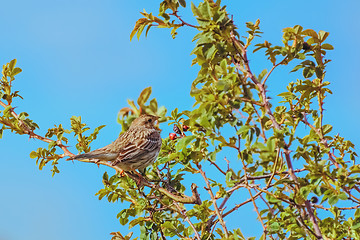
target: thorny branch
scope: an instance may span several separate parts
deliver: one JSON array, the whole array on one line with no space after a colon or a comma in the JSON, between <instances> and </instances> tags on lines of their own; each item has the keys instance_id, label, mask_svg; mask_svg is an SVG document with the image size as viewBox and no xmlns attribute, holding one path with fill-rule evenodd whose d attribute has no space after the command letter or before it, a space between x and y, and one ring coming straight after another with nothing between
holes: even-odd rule
<instances>
[{"instance_id":1,"label":"thorny branch","mask_svg":"<svg viewBox=\"0 0 360 240\"><path fill-rule=\"evenodd\" d=\"M313 225L313 229L314 228L317 239L323 239L322 236L322 234L318 224L312 208L311 205L310 201L308 199L306 202L305 200L305 205L311 221Z\"/></svg>"},{"instance_id":2,"label":"thorny branch","mask_svg":"<svg viewBox=\"0 0 360 240\"><path fill-rule=\"evenodd\" d=\"M265 86L266 81L270 75L277 65L274 65L273 67L263 82L264 83L259 82L251 70L247 56L247 48L241 44L241 42L236 38L234 33L231 31L230 36L231 40L240 57L241 57L243 61L243 65L242 67L238 61L234 64L239 71L244 72L246 78L250 78L251 80L256 86L258 90L266 113L270 119L274 128L277 130L281 130L282 127L280 125L276 120L271 110L270 104L268 100L266 93ZM284 150L283 150L288 168L289 170L289 174L295 183L295 187L296 191L299 191L299 182L294 172L290 155L290 150L288 144L284 141L283 145ZM321 232L318 225L316 221L312 221L315 230L318 237L322 237ZM307 208L308 213L313 215L312 209ZM280 65L286 58L278 64Z\"/></svg>"}]
</instances>

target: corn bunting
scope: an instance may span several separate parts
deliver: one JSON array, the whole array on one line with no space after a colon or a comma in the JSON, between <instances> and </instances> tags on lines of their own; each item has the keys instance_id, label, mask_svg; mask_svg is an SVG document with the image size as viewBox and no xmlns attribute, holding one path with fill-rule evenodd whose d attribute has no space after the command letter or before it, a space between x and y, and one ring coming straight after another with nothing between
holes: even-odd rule
<instances>
[{"instance_id":1,"label":"corn bunting","mask_svg":"<svg viewBox=\"0 0 360 240\"><path fill-rule=\"evenodd\" d=\"M92 159L111 161L113 166L116 165L125 171L133 171L136 169L143 171L144 169L155 161L159 153L162 143L159 129L156 126L156 122L159 117L144 114L133 121L129 129L118 137L114 142L102 148L86 153L74 156L67 160Z\"/></svg>"}]
</instances>

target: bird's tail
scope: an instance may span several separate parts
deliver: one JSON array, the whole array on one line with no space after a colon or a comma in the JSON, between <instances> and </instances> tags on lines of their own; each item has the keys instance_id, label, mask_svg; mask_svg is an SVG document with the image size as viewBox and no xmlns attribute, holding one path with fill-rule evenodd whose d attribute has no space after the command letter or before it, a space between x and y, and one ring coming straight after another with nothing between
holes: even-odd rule
<instances>
[{"instance_id":1,"label":"bird's tail","mask_svg":"<svg viewBox=\"0 0 360 240\"><path fill-rule=\"evenodd\" d=\"M96 154L93 154L90 152L91 153L87 153L76 155L67 159L68 160L74 160L87 159L91 159L96 158L96 156L95 158Z\"/></svg>"},{"instance_id":2,"label":"bird's tail","mask_svg":"<svg viewBox=\"0 0 360 240\"><path fill-rule=\"evenodd\" d=\"M110 161L114 160L117 156L117 154L111 153L103 153L105 152L99 153L94 152L91 152L87 153L76 155L67 159L68 160L73 160L90 159L96 159L101 160Z\"/></svg>"}]
</instances>

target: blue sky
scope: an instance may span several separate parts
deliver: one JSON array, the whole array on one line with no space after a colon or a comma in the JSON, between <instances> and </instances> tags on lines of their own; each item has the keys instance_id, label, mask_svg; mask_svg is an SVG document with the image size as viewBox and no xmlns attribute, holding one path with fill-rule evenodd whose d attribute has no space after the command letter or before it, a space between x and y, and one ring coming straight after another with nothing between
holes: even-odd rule
<instances>
[{"instance_id":1,"label":"blue sky","mask_svg":"<svg viewBox=\"0 0 360 240\"><path fill-rule=\"evenodd\" d=\"M141 90L149 86L153 87L153 97L169 109L178 108L183 109L191 107L193 102L189 95L191 82L196 78L198 67L190 67L192 58L190 53L194 45L191 40L196 31L189 29L180 29L177 39L173 40L167 29L152 29L147 37L129 42L129 35L137 19L141 17L139 11L156 12L159 1L138 0L134 1L55 0L51 1L39 0L2 1L0 19L0 61L2 65L14 58L18 59L18 66L24 70L18 76L14 86L25 99L14 103L17 112L26 111L41 128L37 133L42 134L55 124L63 123L68 128L70 116L80 116L92 128L103 124L107 125L100 133L98 140L92 145L93 149L106 145L117 137L120 127L116 122L117 111L127 105L126 99L136 99ZM59 165L61 173L52 178L49 168L39 171L33 160L29 158L29 152L45 145L38 141L30 140L25 136L16 136L6 131L0 142L1 161L0 176L0 189L2 193L0 200L0 239L12 240L23 239L33 240L52 239L110 239L109 233L113 231L128 232L127 227L120 226L115 214L123 208L121 203L110 204L105 200L99 201L94 195L102 186L101 177L106 168L98 168L92 165L62 161ZM233 15L240 32L244 33L245 22L260 19L263 39L280 45L283 28L296 25L331 32L328 41L336 48L327 56L333 60L326 71L334 94L328 97L325 107L328 121L334 125L334 132L359 145L359 79L358 75L360 50L358 46L360 17L358 13L360 4L357 0L337 1L231 1L223 1L228 7L228 11ZM269 83L269 95L273 97L291 81L295 80L286 70L275 72ZM262 59L262 52L250 57L254 72L259 73L268 66ZM190 22L195 23L188 9L181 15ZM248 236L253 235L258 228L254 227L244 231ZM170 130L166 127L162 134L165 138ZM242 212L233 218L240 218ZM73 145L71 151L76 152Z\"/></svg>"}]
</instances>

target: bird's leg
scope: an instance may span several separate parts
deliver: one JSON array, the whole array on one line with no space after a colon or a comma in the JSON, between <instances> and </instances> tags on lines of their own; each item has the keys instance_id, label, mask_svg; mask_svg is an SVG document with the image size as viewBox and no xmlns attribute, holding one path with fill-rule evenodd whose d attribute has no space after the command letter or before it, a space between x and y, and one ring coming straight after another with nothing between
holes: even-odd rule
<instances>
[{"instance_id":1,"label":"bird's leg","mask_svg":"<svg viewBox=\"0 0 360 240\"><path fill-rule=\"evenodd\" d=\"M133 171L137 176L138 174L139 179L138 180L137 185L140 185L142 179L144 179L144 178L140 173L135 170Z\"/></svg>"},{"instance_id":2,"label":"bird's leg","mask_svg":"<svg viewBox=\"0 0 360 240\"><path fill-rule=\"evenodd\" d=\"M125 175L125 171L123 170L120 171L116 170L116 175L117 173L120 177L124 177Z\"/></svg>"}]
</instances>

